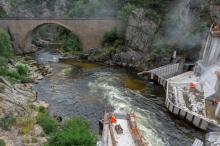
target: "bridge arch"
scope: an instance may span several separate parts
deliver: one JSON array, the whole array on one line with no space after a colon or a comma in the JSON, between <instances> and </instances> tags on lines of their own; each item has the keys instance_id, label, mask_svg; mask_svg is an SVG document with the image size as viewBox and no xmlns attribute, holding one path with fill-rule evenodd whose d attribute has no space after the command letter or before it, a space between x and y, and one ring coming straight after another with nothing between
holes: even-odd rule
<instances>
[{"instance_id":1,"label":"bridge arch","mask_svg":"<svg viewBox=\"0 0 220 146\"><path fill-rule=\"evenodd\" d=\"M79 40L82 44L83 45L82 41L81 40L80 36L77 35L77 33L75 33L73 29L72 29L66 25L62 23L58 22L42 22L35 26L33 26L33 29L29 30L24 38L23 43L24 41L24 45L23 52L29 52L27 53L37 51L35 47L34 49L31 45L32 45L33 35L37 30L43 26L50 25L54 25L61 26L68 30L69 31L74 35L78 37Z\"/></svg>"},{"instance_id":2,"label":"bridge arch","mask_svg":"<svg viewBox=\"0 0 220 146\"><path fill-rule=\"evenodd\" d=\"M28 47L28 42L25 41L30 41L30 36L33 31L34 30L43 25L48 24L55 24L63 26L69 30L79 38L83 46L83 50L87 50L93 48L97 48L101 47L102 35L103 37L104 32L108 31L115 27L121 29L122 24L120 20L115 18L81 18L69 19L37 18L3 18L5 19L0 19L0 27L6 30L7 31L9 31L12 38L15 50L18 54L30 53L34 51Z\"/></svg>"}]
</instances>

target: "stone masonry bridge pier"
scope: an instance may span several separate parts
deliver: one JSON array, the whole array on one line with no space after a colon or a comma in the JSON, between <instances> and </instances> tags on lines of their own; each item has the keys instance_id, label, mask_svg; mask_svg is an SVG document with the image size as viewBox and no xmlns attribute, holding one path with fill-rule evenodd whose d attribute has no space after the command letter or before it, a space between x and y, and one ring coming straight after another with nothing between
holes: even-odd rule
<instances>
[{"instance_id":1,"label":"stone masonry bridge pier","mask_svg":"<svg viewBox=\"0 0 220 146\"><path fill-rule=\"evenodd\" d=\"M7 31L10 35L13 41L14 47L17 53L29 53L34 51L31 47L32 33L40 27L47 24L55 24L60 25L71 31L74 34L79 37L79 38L83 45L83 50L87 50L91 48L97 48L101 46L101 42L104 32L108 31L115 27L119 28L120 30L121 26L121 22L119 19L113 18L85 18L65 19L61 19L41 18L1 18L0 21L0 28L1 28Z\"/></svg>"}]
</instances>

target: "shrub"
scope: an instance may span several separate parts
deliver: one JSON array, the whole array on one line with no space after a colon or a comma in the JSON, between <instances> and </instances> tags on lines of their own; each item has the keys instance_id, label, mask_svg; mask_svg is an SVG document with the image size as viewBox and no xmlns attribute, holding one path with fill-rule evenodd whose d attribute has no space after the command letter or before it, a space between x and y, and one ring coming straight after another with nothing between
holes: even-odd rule
<instances>
[{"instance_id":1,"label":"shrub","mask_svg":"<svg viewBox=\"0 0 220 146\"><path fill-rule=\"evenodd\" d=\"M118 46L119 44L118 45L119 41L121 46L122 45L124 41L124 37L121 32L120 33L116 27L111 30L104 33L102 41L102 45L105 46L114 46L115 44L116 42Z\"/></svg>"},{"instance_id":2,"label":"shrub","mask_svg":"<svg viewBox=\"0 0 220 146\"><path fill-rule=\"evenodd\" d=\"M6 116L0 119L0 127L5 130L10 130L11 127L16 124L16 119L12 116L10 115L6 115Z\"/></svg>"},{"instance_id":3,"label":"shrub","mask_svg":"<svg viewBox=\"0 0 220 146\"><path fill-rule=\"evenodd\" d=\"M17 64L16 67L16 69L19 75L22 76L28 76L29 71L27 66L22 64Z\"/></svg>"},{"instance_id":4,"label":"shrub","mask_svg":"<svg viewBox=\"0 0 220 146\"><path fill-rule=\"evenodd\" d=\"M78 52L82 51L83 46L82 45L82 44L77 36L73 34L70 31L63 27L58 27L57 30L59 34L58 35L56 39L59 43L60 42L62 50L64 53L73 54L78 54Z\"/></svg>"},{"instance_id":5,"label":"shrub","mask_svg":"<svg viewBox=\"0 0 220 146\"><path fill-rule=\"evenodd\" d=\"M0 56L0 67L3 66L5 66L7 63L7 59L4 57Z\"/></svg>"},{"instance_id":6,"label":"shrub","mask_svg":"<svg viewBox=\"0 0 220 146\"><path fill-rule=\"evenodd\" d=\"M39 113L37 119L37 124L39 124L43 129L46 134L51 134L57 131L58 125L57 121L53 118L46 112L47 113Z\"/></svg>"},{"instance_id":7,"label":"shrub","mask_svg":"<svg viewBox=\"0 0 220 146\"><path fill-rule=\"evenodd\" d=\"M127 3L129 4L125 5L119 13L119 15L126 24L128 19L129 16L132 12L133 11L137 8L134 4Z\"/></svg>"},{"instance_id":8,"label":"shrub","mask_svg":"<svg viewBox=\"0 0 220 146\"><path fill-rule=\"evenodd\" d=\"M6 12L5 11L1 6L0 9L0 18L3 17L7 16Z\"/></svg>"},{"instance_id":9,"label":"shrub","mask_svg":"<svg viewBox=\"0 0 220 146\"><path fill-rule=\"evenodd\" d=\"M145 9L145 16L147 17L153 21L157 23L161 22L160 21L160 15L155 11L151 9L147 9L146 11Z\"/></svg>"},{"instance_id":10,"label":"shrub","mask_svg":"<svg viewBox=\"0 0 220 146\"><path fill-rule=\"evenodd\" d=\"M0 146L6 146L5 142L3 141L5 140L0 139Z\"/></svg>"},{"instance_id":11,"label":"shrub","mask_svg":"<svg viewBox=\"0 0 220 146\"><path fill-rule=\"evenodd\" d=\"M0 30L0 53L1 51L0 56L3 57L9 58L13 56L12 45L9 35L1 29Z\"/></svg>"},{"instance_id":12,"label":"shrub","mask_svg":"<svg viewBox=\"0 0 220 146\"><path fill-rule=\"evenodd\" d=\"M32 81L30 77L29 76L29 71L27 67L28 66L23 65L19 64L21 65L16 65L16 67L15 68L11 68L4 66L0 66L0 75L5 77L13 83L18 82L24 83L28 83Z\"/></svg>"},{"instance_id":13,"label":"shrub","mask_svg":"<svg viewBox=\"0 0 220 146\"><path fill-rule=\"evenodd\" d=\"M163 57L171 55L172 51L172 49L170 48L156 48L154 49L153 49L151 53L151 57L155 57L155 58L159 57L160 59L161 56L165 56Z\"/></svg>"},{"instance_id":14,"label":"shrub","mask_svg":"<svg viewBox=\"0 0 220 146\"><path fill-rule=\"evenodd\" d=\"M61 130L54 135L49 141L49 146L71 146L75 145L84 146L96 146L96 137L92 132L89 125L86 121L79 118L74 118L76 119L71 119L65 122L63 126L62 125L62 130Z\"/></svg>"},{"instance_id":15,"label":"shrub","mask_svg":"<svg viewBox=\"0 0 220 146\"><path fill-rule=\"evenodd\" d=\"M70 76L72 72L72 68L66 68L62 70L64 71L63 72L65 76Z\"/></svg>"}]
</instances>

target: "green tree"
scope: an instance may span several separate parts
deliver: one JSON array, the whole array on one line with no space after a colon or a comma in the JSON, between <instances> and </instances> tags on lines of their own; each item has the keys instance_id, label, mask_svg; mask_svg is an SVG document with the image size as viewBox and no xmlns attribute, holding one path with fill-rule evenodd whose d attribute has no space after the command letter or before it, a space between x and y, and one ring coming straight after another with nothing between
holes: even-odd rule
<instances>
[{"instance_id":1,"label":"green tree","mask_svg":"<svg viewBox=\"0 0 220 146\"><path fill-rule=\"evenodd\" d=\"M9 36L6 32L1 29L0 30L0 53L1 51L0 56L1 57L9 58L13 56L12 45L12 43Z\"/></svg>"}]
</instances>

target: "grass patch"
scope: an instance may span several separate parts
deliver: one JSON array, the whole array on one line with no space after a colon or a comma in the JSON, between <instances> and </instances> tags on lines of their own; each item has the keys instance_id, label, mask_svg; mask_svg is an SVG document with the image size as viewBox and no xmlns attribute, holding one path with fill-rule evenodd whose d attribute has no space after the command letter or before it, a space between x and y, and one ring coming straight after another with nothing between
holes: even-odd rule
<instances>
[{"instance_id":1,"label":"grass patch","mask_svg":"<svg viewBox=\"0 0 220 146\"><path fill-rule=\"evenodd\" d=\"M43 129L46 134L52 134L56 132L58 128L58 124L56 120L50 116L48 112L44 111L43 112L39 112L38 116L37 117L37 124L39 124Z\"/></svg>"},{"instance_id":2,"label":"grass patch","mask_svg":"<svg viewBox=\"0 0 220 146\"><path fill-rule=\"evenodd\" d=\"M27 134L33 130L35 123L36 125L36 120L33 114L32 115L33 111L34 110L29 109L23 117L18 117L16 121L17 121L17 126L18 126L21 133L26 134Z\"/></svg>"},{"instance_id":3,"label":"grass patch","mask_svg":"<svg viewBox=\"0 0 220 146\"><path fill-rule=\"evenodd\" d=\"M72 68L66 68L62 70L64 71L63 72L65 76L70 76L72 72Z\"/></svg>"},{"instance_id":4,"label":"grass patch","mask_svg":"<svg viewBox=\"0 0 220 146\"><path fill-rule=\"evenodd\" d=\"M5 77L10 81L13 83L17 83L18 82L23 83L27 83L32 82L31 77L30 79L29 71L27 66L22 64L17 64L15 68L10 68L6 66L0 66L0 76L4 76Z\"/></svg>"},{"instance_id":5,"label":"grass patch","mask_svg":"<svg viewBox=\"0 0 220 146\"><path fill-rule=\"evenodd\" d=\"M5 142L3 141L5 140L0 139L0 146L6 146Z\"/></svg>"},{"instance_id":6,"label":"grass patch","mask_svg":"<svg viewBox=\"0 0 220 146\"><path fill-rule=\"evenodd\" d=\"M10 130L12 126L14 126L16 124L16 120L13 116L9 115L6 115L6 116L0 119L0 127L4 130Z\"/></svg>"}]
</instances>

